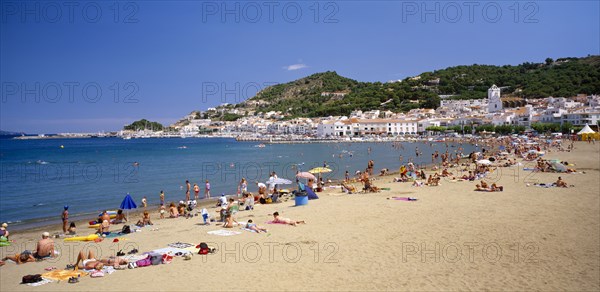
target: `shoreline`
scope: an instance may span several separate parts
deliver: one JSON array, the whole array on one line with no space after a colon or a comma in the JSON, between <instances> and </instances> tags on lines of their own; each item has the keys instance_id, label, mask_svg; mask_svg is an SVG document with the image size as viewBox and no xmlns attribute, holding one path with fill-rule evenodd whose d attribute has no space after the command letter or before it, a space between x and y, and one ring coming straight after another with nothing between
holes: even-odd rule
<instances>
[{"instance_id":1,"label":"shoreline","mask_svg":"<svg viewBox=\"0 0 600 292\"><path fill-rule=\"evenodd\" d=\"M60 217L60 211L59 215L41 218L28 219L20 222L9 223L9 231L40 230L50 229L62 231L62 223ZM336 140L326 143L344 143L348 142L353 143L422 143L426 144L443 143L448 144L452 143L457 144L469 144L473 146L477 145L478 140L474 142L472 138L446 138L446 141L432 141L425 139L409 141L359 141L361 140L349 141ZM118 206L112 207L100 208L97 210L69 216L73 219L68 222L75 222L78 229L82 225L87 226L89 221L93 220L95 214L103 211L101 210L119 210ZM436 163L429 162L425 163L415 164L416 168L428 170L434 165L441 166L441 160ZM218 197L212 197L205 201L207 199L200 199L197 207L209 205L217 201ZM399 173L399 168L401 164L407 165L408 160L403 162L395 169L391 169L384 177L392 176ZM332 184L339 183L344 180L344 174L340 172L339 177L330 179ZM138 217L143 213L139 209L135 211L130 211L130 215ZM149 211L154 207L158 210L159 204L148 205ZM374 171L373 177L379 178L379 171ZM285 143L285 141L279 141L283 144L296 144L295 142ZM488 145L482 144L478 147L489 147ZM351 178L355 178L354 173L351 173ZM228 197L237 194L226 194ZM244 143L247 141L235 141ZM58 229L52 227L58 225ZM215 138L226 138L224 137L212 137ZM462 162L466 158L461 158ZM98 138L89 138L93 140ZM202 137L194 137L202 139ZM288 189L296 189L294 187Z\"/></svg>"},{"instance_id":2,"label":"shoreline","mask_svg":"<svg viewBox=\"0 0 600 292\"><path fill-rule=\"evenodd\" d=\"M58 216L26 220L25 222L13 223L9 223L10 231L13 232L23 231L32 232L34 231L41 232L55 229L51 226L61 227L54 232L49 232L53 235L61 233L62 223L59 214ZM75 222L78 230L81 231L81 226L86 228L93 219L94 215L103 211L101 210L70 216L74 219L68 222ZM196 209L210 206L214 206L220 196L206 199L202 198L198 200ZM376 170L372 176L374 181L382 179L394 178L394 175L399 175L399 167L395 170L389 170L386 175L380 176ZM422 169L429 173L432 167L436 166L441 169L441 162L437 163L416 164L417 169ZM129 210L129 218L126 224L130 223L129 219L141 217L144 211L139 205L137 209ZM338 185L345 180L343 178L330 179L327 185ZM149 204L145 210L153 210L158 211L161 204ZM351 174L351 184L357 183L355 174ZM292 190L297 189L297 183L292 183L293 188L285 188ZM120 208L106 208L106 210L117 210ZM229 198L237 194L225 194ZM468 158L461 158L460 161L463 162ZM167 205L171 202L164 202ZM127 214L127 209L123 211ZM176 203L180 201L172 201ZM120 225L125 225L121 223Z\"/></svg>"}]
</instances>

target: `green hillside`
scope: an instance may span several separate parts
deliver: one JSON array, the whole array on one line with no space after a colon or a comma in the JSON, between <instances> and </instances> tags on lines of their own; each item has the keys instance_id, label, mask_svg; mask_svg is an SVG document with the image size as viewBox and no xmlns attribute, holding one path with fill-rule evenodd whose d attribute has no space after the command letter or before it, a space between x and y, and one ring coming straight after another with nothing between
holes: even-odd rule
<instances>
[{"instance_id":1,"label":"green hillside","mask_svg":"<svg viewBox=\"0 0 600 292\"><path fill-rule=\"evenodd\" d=\"M237 107L252 108L259 112L280 111L294 117L313 117L335 115L346 115L355 109L367 110L378 109L382 110L405 111L415 108L436 108L439 104L439 95L453 95L452 98L461 99L485 98L489 87L494 84L503 88L503 94L528 98L538 98L551 96L560 97L569 97L580 93L589 94L600 94L600 55L583 58L564 58L555 60L547 59L545 63L525 63L515 66L507 65L503 66L481 65L457 66L425 73L393 83L369 82L361 82L340 76L335 72L330 71L316 74L294 81L269 87ZM322 96L322 92L340 92L345 93L344 97L331 95Z\"/></svg>"}]
</instances>

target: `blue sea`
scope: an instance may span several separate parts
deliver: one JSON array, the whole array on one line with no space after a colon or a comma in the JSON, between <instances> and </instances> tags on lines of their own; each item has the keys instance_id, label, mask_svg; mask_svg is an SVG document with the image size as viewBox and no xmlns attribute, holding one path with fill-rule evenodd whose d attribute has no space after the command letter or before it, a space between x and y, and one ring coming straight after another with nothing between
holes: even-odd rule
<instances>
[{"instance_id":1,"label":"blue sea","mask_svg":"<svg viewBox=\"0 0 600 292\"><path fill-rule=\"evenodd\" d=\"M86 139L46 139L30 140L0 139L0 222L9 222L16 226L33 222L58 222L64 205L69 205L70 215L90 214L105 209L116 209L128 192L138 204L145 195L149 204L159 204L159 191L164 190L167 202L185 200L185 180L199 184L202 198L205 180L209 180L212 188L211 195L236 194L239 180L244 176L249 182L249 191L256 191L255 181L267 181L270 171L275 171L279 176L293 181L297 169L303 172L326 163L333 171L324 178L343 178L346 169L352 174L357 170L364 170L370 158L375 161L375 171L385 168L396 171L400 165L400 155L405 164L411 157L415 163L431 163L431 154L436 150L443 152L447 149L446 143L402 143L403 148L392 147L392 143L324 143L302 144L268 144L260 149L255 142L238 142L233 139L213 138L160 139L156 138L124 140L119 138L91 138ZM463 154L474 150L473 146L465 144ZM449 151L453 153L459 145L450 144ZM416 146L424 155L415 158Z\"/></svg>"}]
</instances>

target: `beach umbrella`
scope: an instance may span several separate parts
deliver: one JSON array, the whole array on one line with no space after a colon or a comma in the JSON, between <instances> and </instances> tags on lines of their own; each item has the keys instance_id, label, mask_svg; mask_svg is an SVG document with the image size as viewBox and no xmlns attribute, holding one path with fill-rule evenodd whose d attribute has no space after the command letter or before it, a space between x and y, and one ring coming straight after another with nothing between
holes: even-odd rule
<instances>
[{"instance_id":1,"label":"beach umbrella","mask_svg":"<svg viewBox=\"0 0 600 292\"><path fill-rule=\"evenodd\" d=\"M281 178L271 178L265 183L268 184L275 185L290 184L293 182L287 179Z\"/></svg>"},{"instance_id":2,"label":"beach umbrella","mask_svg":"<svg viewBox=\"0 0 600 292\"><path fill-rule=\"evenodd\" d=\"M122 202L120 206L120 209L128 210L137 208L137 206L133 199L132 198L128 192L127 194ZM129 211L127 211L127 217L129 217Z\"/></svg>"},{"instance_id":3,"label":"beach umbrella","mask_svg":"<svg viewBox=\"0 0 600 292\"><path fill-rule=\"evenodd\" d=\"M324 167L317 167L307 171L314 174L316 173L318 174L323 173L327 173L332 171L331 169Z\"/></svg>"},{"instance_id":4,"label":"beach umbrella","mask_svg":"<svg viewBox=\"0 0 600 292\"><path fill-rule=\"evenodd\" d=\"M306 172L300 172L295 176L298 178L311 179L315 180L316 179L314 175L312 173Z\"/></svg>"},{"instance_id":5,"label":"beach umbrella","mask_svg":"<svg viewBox=\"0 0 600 292\"><path fill-rule=\"evenodd\" d=\"M487 159L484 159L477 161L477 164L487 165L491 165L493 163L489 160Z\"/></svg>"},{"instance_id":6,"label":"beach umbrella","mask_svg":"<svg viewBox=\"0 0 600 292\"><path fill-rule=\"evenodd\" d=\"M318 174L319 178L321 173L327 173L332 171L331 169L324 167L317 167L310 170L309 171L309 172L314 174L314 173Z\"/></svg>"}]
</instances>

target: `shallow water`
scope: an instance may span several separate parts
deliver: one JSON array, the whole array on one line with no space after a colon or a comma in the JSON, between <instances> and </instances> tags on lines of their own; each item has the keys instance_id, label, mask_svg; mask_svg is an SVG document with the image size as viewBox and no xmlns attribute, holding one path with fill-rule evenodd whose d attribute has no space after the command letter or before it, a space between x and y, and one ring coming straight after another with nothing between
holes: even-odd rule
<instances>
[{"instance_id":1,"label":"shallow water","mask_svg":"<svg viewBox=\"0 0 600 292\"><path fill-rule=\"evenodd\" d=\"M124 196L129 192L138 204L145 195L150 205L159 204L159 192L164 189L167 202L185 200L185 180L199 184L201 199L204 192L204 182L207 178L211 184L211 195L236 194L239 180L244 176L249 182L249 191L256 191L255 181L267 181L270 171L276 171L279 177L287 178L293 181L296 170L306 171L326 163L333 171L323 176L327 178L343 178L346 169L352 174L357 170L364 170L370 158L375 161L375 173L384 167L396 171L400 165L400 154L405 164L411 157L416 164L431 162L431 154L436 150L443 152L447 149L445 143L402 143L404 149L393 148L391 143L325 143L303 144L269 144L264 148L258 148L254 142L240 142L226 138L147 139L92 138L88 139L52 139L28 140L0 139L0 222L24 223L34 221L59 220L64 205L70 205L69 211L73 215L118 208ZM463 153L469 153L474 147L465 143ZM458 146L450 143L449 152L454 153ZM415 146L422 152L423 156L415 157ZM290 185L281 187L294 188Z\"/></svg>"}]
</instances>

